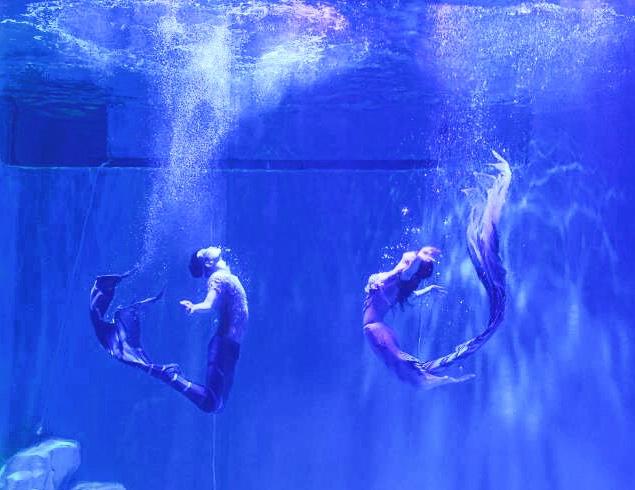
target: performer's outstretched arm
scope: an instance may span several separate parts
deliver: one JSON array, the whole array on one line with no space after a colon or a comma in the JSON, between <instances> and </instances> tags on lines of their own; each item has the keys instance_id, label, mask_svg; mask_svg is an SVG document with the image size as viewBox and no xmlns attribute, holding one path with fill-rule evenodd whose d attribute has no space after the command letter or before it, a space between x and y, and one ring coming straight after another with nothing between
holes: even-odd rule
<instances>
[{"instance_id":1,"label":"performer's outstretched arm","mask_svg":"<svg viewBox=\"0 0 635 490\"><path fill-rule=\"evenodd\" d=\"M434 285L434 284L418 290L413 293L413 296L417 297L421 297L428 294L432 292L445 293L443 294L447 293L447 289L445 287L438 285Z\"/></svg>"},{"instance_id":2,"label":"performer's outstretched arm","mask_svg":"<svg viewBox=\"0 0 635 490\"><path fill-rule=\"evenodd\" d=\"M214 308L217 300L218 295L215 289L210 288L207 293L206 297L202 302L198 303L193 303L188 300L183 300L179 303L184 307L186 311L190 314L198 312L208 312Z\"/></svg>"}]
</instances>

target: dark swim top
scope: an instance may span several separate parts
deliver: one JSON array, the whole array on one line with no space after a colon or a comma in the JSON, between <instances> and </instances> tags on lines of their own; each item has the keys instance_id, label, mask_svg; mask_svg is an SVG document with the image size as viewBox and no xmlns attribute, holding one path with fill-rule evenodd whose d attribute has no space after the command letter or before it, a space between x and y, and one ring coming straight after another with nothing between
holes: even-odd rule
<instances>
[{"instance_id":1,"label":"dark swim top","mask_svg":"<svg viewBox=\"0 0 635 490\"><path fill-rule=\"evenodd\" d=\"M389 308L395 305L399 289L400 273L381 272L370 275L365 290L364 311L371 307L377 308L383 306Z\"/></svg>"},{"instance_id":2,"label":"dark swim top","mask_svg":"<svg viewBox=\"0 0 635 490\"><path fill-rule=\"evenodd\" d=\"M364 325L371 323L382 321L389 310L399 302L406 298L415 291L421 281L430 275L432 271L432 265L426 262L422 262L417 271L409 280L402 280L402 271L394 272L395 271L377 273L370 276L365 289L366 294L363 307L364 317L363 321Z\"/></svg>"}]
</instances>

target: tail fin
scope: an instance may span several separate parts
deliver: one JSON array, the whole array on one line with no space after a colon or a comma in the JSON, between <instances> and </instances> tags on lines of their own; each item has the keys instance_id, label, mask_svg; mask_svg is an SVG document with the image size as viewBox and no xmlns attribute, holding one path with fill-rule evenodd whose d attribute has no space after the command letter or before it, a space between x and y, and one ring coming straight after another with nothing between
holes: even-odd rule
<instances>
[{"instance_id":1,"label":"tail fin","mask_svg":"<svg viewBox=\"0 0 635 490\"><path fill-rule=\"evenodd\" d=\"M506 285L505 281L506 273L499 254L499 241L496 227L505 201L511 180L511 172L508 162L493 150L497 162L492 165L497 171L484 195L479 189L470 189L465 192L470 196L478 195L473 204L467 229L468 250L473 265L481 282L486 289L489 300L490 313L486 328L477 336L459 345L450 353L444 356L424 363L425 369L432 373L448 366L459 360L467 357L475 352L483 346L501 324L504 316L506 292Z\"/></svg>"},{"instance_id":2,"label":"tail fin","mask_svg":"<svg viewBox=\"0 0 635 490\"><path fill-rule=\"evenodd\" d=\"M114 313L112 321L106 321L105 315L114 297L116 288L122 280L135 272L139 268L135 268L123 274L113 274L98 276L91 291L90 313L94 328L99 341L110 355L125 363L146 369L153 364L145 352L141 343L141 337L139 311L145 306L155 302L163 296L163 290L156 295L142 300L125 307L118 308Z\"/></svg>"}]
</instances>

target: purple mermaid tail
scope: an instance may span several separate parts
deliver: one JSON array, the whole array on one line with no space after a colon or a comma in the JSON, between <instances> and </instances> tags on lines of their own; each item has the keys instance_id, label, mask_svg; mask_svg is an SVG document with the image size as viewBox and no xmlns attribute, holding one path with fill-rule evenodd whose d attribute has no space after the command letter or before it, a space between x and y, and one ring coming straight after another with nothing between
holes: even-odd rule
<instances>
[{"instance_id":1,"label":"purple mermaid tail","mask_svg":"<svg viewBox=\"0 0 635 490\"><path fill-rule=\"evenodd\" d=\"M98 276L91 290L90 303L90 315L96 335L101 345L106 349L109 354L124 363L135 366L150 372L157 367L150 361L141 344L139 310L146 305L155 302L161 297L162 293L116 310L112 322L105 319L106 313L114 297L116 286L126 277L130 275L132 271L123 274Z\"/></svg>"},{"instance_id":2,"label":"purple mermaid tail","mask_svg":"<svg viewBox=\"0 0 635 490\"><path fill-rule=\"evenodd\" d=\"M483 191L479 189L470 189L466 191L469 197L475 197L470 215L467 231L468 250L473 265L481 282L485 288L489 299L489 320L484 330L478 335L461 344L457 345L451 353L433 360L423 362L420 367L429 373L434 373L449 366L459 360L468 357L483 346L501 324L504 316L506 295L506 271L502 263L499 253L499 240L496 227L499 221L502 209L505 202L511 179L511 172L508 162L497 153L492 151L498 162L491 165L498 171L495 177L487 176L493 179L483 196Z\"/></svg>"}]
</instances>

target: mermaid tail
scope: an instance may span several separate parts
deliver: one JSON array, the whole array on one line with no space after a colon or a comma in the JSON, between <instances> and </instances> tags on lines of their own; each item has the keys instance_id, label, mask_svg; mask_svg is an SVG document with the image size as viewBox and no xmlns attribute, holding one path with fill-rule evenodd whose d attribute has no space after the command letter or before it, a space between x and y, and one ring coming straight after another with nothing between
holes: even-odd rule
<instances>
[{"instance_id":1,"label":"mermaid tail","mask_svg":"<svg viewBox=\"0 0 635 490\"><path fill-rule=\"evenodd\" d=\"M468 196L477 196L471 211L467 232L468 249L471 261L481 282L485 288L488 296L490 313L487 325L481 333L473 338L455 347L451 353L433 360L422 363L422 368L429 373L433 373L471 355L484 345L500 325L503 319L505 309L506 287L505 279L506 273L499 254L499 241L496 227L506 198L511 179L511 172L508 162L497 153L492 151L498 162L491 165L497 170L497 175L492 178L485 195L474 189L467 190Z\"/></svg>"},{"instance_id":2,"label":"mermaid tail","mask_svg":"<svg viewBox=\"0 0 635 490\"><path fill-rule=\"evenodd\" d=\"M156 366L150 361L141 344L139 312L144 306L156 302L162 295L162 291L157 295L137 302L125 307L119 308L115 311L113 321L105 321L105 315L114 297L116 286L126 277L132 273L132 271L123 274L98 276L91 290L90 309L90 314L96 335L100 343L110 355L123 362L150 371Z\"/></svg>"},{"instance_id":3,"label":"mermaid tail","mask_svg":"<svg viewBox=\"0 0 635 490\"><path fill-rule=\"evenodd\" d=\"M240 347L238 343L228 338L215 335L208 347L208 357L207 378L205 386L194 383L184 377L178 364L153 364L142 347L141 338L139 312L145 306L155 302L161 297L163 292L130 305L116 310L111 321L104 320L106 313L114 297L116 287L129 273L119 275L106 275L97 277L91 291L90 306L91 319L99 342L111 356L122 362L142 369L152 376L164 382L181 393L205 412L217 412L222 409L226 401L233 382L235 366L238 359Z\"/></svg>"}]
</instances>

